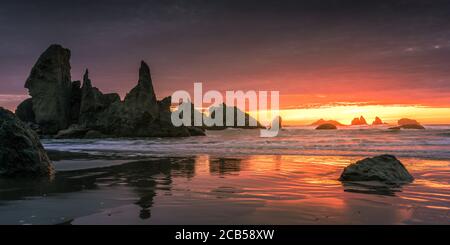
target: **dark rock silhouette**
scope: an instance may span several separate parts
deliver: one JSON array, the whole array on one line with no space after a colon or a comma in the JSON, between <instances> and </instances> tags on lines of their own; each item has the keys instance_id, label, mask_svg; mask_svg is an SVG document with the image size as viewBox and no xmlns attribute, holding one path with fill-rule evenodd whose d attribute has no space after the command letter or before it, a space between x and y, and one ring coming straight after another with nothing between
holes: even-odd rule
<instances>
[{"instance_id":1,"label":"dark rock silhouette","mask_svg":"<svg viewBox=\"0 0 450 245\"><path fill-rule=\"evenodd\" d=\"M30 74L24 86L28 89L32 99L33 109L35 116L36 123L40 125L41 129L44 134L53 134L60 130L68 127L70 123L71 99L71 95L72 85L70 71L71 67L69 61L71 54L69 50L59 45L51 45L40 57L32 69Z\"/></svg>"},{"instance_id":2,"label":"dark rock silhouette","mask_svg":"<svg viewBox=\"0 0 450 245\"><path fill-rule=\"evenodd\" d=\"M391 183L408 183L413 181L414 179L407 170L404 166L395 156L389 155L382 155L371 158L367 158L356 162L346 167L341 175L339 180L344 181L377 181Z\"/></svg>"},{"instance_id":3,"label":"dark rock silhouette","mask_svg":"<svg viewBox=\"0 0 450 245\"><path fill-rule=\"evenodd\" d=\"M82 91L81 88L81 82L79 81L75 81L73 82L72 83L71 95L70 106L70 122L71 124L78 123L79 119L81 104Z\"/></svg>"},{"instance_id":4,"label":"dark rock silhouette","mask_svg":"<svg viewBox=\"0 0 450 245\"><path fill-rule=\"evenodd\" d=\"M337 126L345 126L345 125L337 121L333 120L329 120L319 119L319 120L311 124L311 126L319 126L325 124L331 124Z\"/></svg>"},{"instance_id":5,"label":"dark rock silhouette","mask_svg":"<svg viewBox=\"0 0 450 245\"><path fill-rule=\"evenodd\" d=\"M109 137L177 137L195 135L204 135L201 130L184 127L174 127L171 122L171 113L170 109L171 103L170 96L158 102L153 87L149 66L142 60L139 72L139 79L137 84L125 97L122 102L117 93L104 94L97 88L92 86L88 70L84 74L82 87L79 81L71 82L70 71L70 51L59 45L51 45L41 56L33 68L25 86L29 91L32 98L23 102L18 109L18 114L23 121L37 124L42 133L46 135L54 135L58 138Z\"/></svg>"},{"instance_id":6,"label":"dark rock silhouette","mask_svg":"<svg viewBox=\"0 0 450 245\"><path fill-rule=\"evenodd\" d=\"M378 117L376 117L372 124L373 125L380 125L384 124L382 120Z\"/></svg>"},{"instance_id":7,"label":"dark rock silhouette","mask_svg":"<svg viewBox=\"0 0 450 245\"><path fill-rule=\"evenodd\" d=\"M139 70L139 79L138 84L125 96L124 102L125 106L130 114L134 114L139 117L144 113L145 113L147 117L151 117L151 119L157 119L159 113L158 106L155 94L153 88L152 81L149 68L147 64L143 61L141 61L141 66Z\"/></svg>"},{"instance_id":8,"label":"dark rock silhouette","mask_svg":"<svg viewBox=\"0 0 450 245\"><path fill-rule=\"evenodd\" d=\"M35 123L35 115L33 109L33 105L32 100L33 99L29 98L20 103L16 109L15 113L18 118L24 122L26 122Z\"/></svg>"},{"instance_id":9,"label":"dark rock silhouette","mask_svg":"<svg viewBox=\"0 0 450 245\"><path fill-rule=\"evenodd\" d=\"M338 128L333 124L332 124L326 123L328 124L323 124L318 126L317 128L316 126L316 130L335 130Z\"/></svg>"},{"instance_id":10,"label":"dark rock silhouette","mask_svg":"<svg viewBox=\"0 0 450 245\"><path fill-rule=\"evenodd\" d=\"M0 107L0 176L46 176L53 174L53 168L51 162L40 141L36 133L11 112Z\"/></svg>"},{"instance_id":11,"label":"dark rock silhouette","mask_svg":"<svg viewBox=\"0 0 450 245\"><path fill-rule=\"evenodd\" d=\"M363 116L359 117L361 118L354 118L351 123L351 125L367 125L367 122Z\"/></svg>"},{"instance_id":12,"label":"dark rock silhouette","mask_svg":"<svg viewBox=\"0 0 450 245\"><path fill-rule=\"evenodd\" d=\"M262 124L248 114L248 113L241 110L235 106L232 107L228 106L224 103L220 104L222 105L215 106L209 108L210 114L210 118L215 118L216 114L215 113L216 109L218 111L222 110L223 114L223 120L222 125L208 126L203 127L209 130L222 130L228 128L232 128L251 129L266 128ZM234 119L227 118L227 113L234 114ZM242 118L244 120L241 122L239 122L238 118Z\"/></svg>"},{"instance_id":13,"label":"dark rock silhouette","mask_svg":"<svg viewBox=\"0 0 450 245\"><path fill-rule=\"evenodd\" d=\"M105 111L112 103L121 101L118 94L104 94L97 88L92 86L91 80L89 78L89 72L90 71L86 70L83 79L83 85L81 89L81 99L80 108L79 123L86 127L97 127L97 121L100 120L101 112Z\"/></svg>"}]
</instances>

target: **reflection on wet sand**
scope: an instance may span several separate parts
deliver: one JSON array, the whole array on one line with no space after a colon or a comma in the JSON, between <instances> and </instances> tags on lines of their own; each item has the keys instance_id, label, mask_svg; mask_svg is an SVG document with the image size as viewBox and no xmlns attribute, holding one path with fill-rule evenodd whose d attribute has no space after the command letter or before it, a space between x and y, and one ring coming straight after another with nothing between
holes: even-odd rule
<instances>
[{"instance_id":1,"label":"reflection on wet sand","mask_svg":"<svg viewBox=\"0 0 450 245\"><path fill-rule=\"evenodd\" d=\"M446 162L406 159L405 163L417 180L413 184L402 186L388 186L377 183L342 183L337 180L343 167L358 158L341 157L262 155L235 157L218 157L207 155L199 155L195 157L165 158L151 158L119 165L81 170L58 172L51 180L18 180L0 179L0 223L35 224L53 224L62 223L85 224L287 224L355 224L448 223L450 195L448 181L440 177L448 175ZM430 173L430 168L435 168L434 175ZM65 164L63 159L57 166Z\"/></svg>"}]
</instances>

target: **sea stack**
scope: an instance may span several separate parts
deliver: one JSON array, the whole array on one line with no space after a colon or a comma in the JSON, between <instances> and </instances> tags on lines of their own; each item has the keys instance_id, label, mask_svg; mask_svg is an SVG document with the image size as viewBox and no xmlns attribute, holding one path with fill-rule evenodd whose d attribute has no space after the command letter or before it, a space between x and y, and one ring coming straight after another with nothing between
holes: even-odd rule
<instances>
[{"instance_id":1,"label":"sea stack","mask_svg":"<svg viewBox=\"0 0 450 245\"><path fill-rule=\"evenodd\" d=\"M145 113L153 119L157 119L159 111L158 109L158 105L154 91L150 71L149 66L143 61L141 61L141 65L139 71L139 78L138 83L126 96L124 100L125 106L133 113L139 113L137 114Z\"/></svg>"},{"instance_id":2,"label":"sea stack","mask_svg":"<svg viewBox=\"0 0 450 245\"><path fill-rule=\"evenodd\" d=\"M32 98L32 106L36 123L39 124L43 134L54 134L60 130L68 127L70 123L71 99L72 82L70 72L71 68L69 60L71 55L70 50L66 49L59 45L54 44L50 46L40 57L32 69L30 74L25 84L25 88L27 88Z\"/></svg>"},{"instance_id":3,"label":"sea stack","mask_svg":"<svg viewBox=\"0 0 450 245\"><path fill-rule=\"evenodd\" d=\"M376 117L372 124L373 125L382 125L383 123L383 121L378 117Z\"/></svg>"},{"instance_id":4,"label":"sea stack","mask_svg":"<svg viewBox=\"0 0 450 245\"><path fill-rule=\"evenodd\" d=\"M319 120L311 124L311 126L319 126L325 124L331 124L337 126L344 126L343 124L337 121L333 120L329 120L319 119Z\"/></svg>"},{"instance_id":5,"label":"sea stack","mask_svg":"<svg viewBox=\"0 0 450 245\"><path fill-rule=\"evenodd\" d=\"M122 102L117 93L104 94L97 88L92 85L88 69L84 74L82 81L71 81L70 69L70 51L59 45L51 45L39 58L24 86L29 89L31 98L24 101L17 107L17 115L21 120L30 124L37 131L47 136L60 138L109 137L182 137L194 135L204 135L204 131L182 126L177 128L171 123L170 97L158 102L153 87L149 66L142 60L139 71L139 79L136 85L126 96Z\"/></svg>"},{"instance_id":6,"label":"sea stack","mask_svg":"<svg viewBox=\"0 0 450 245\"><path fill-rule=\"evenodd\" d=\"M398 125L400 126L388 128L392 130L409 129L414 129L423 130L426 128L417 121L412 119L405 118L401 118L403 119L398 120Z\"/></svg>"},{"instance_id":7,"label":"sea stack","mask_svg":"<svg viewBox=\"0 0 450 245\"><path fill-rule=\"evenodd\" d=\"M366 119L362 116L359 118L354 118L351 123L351 125L367 125L367 123Z\"/></svg>"}]
</instances>

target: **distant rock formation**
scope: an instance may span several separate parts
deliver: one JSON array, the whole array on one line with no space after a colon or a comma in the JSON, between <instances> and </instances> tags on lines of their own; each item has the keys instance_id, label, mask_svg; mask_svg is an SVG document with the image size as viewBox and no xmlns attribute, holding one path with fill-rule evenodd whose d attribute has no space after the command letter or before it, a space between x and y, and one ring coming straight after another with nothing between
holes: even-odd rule
<instances>
[{"instance_id":1,"label":"distant rock formation","mask_svg":"<svg viewBox=\"0 0 450 245\"><path fill-rule=\"evenodd\" d=\"M388 128L392 130L408 129L412 129L423 130L426 128L417 121L412 119L405 118L401 118L403 119L398 120L398 125L400 126Z\"/></svg>"},{"instance_id":2,"label":"distant rock formation","mask_svg":"<svg viewBox=\"0 0 450 245\"><path fill-rule=\"evenodd\" d=\"M327 124L318 125L320 126L316 127L316 130L336 130L337 128L334 124L326 123Z\"/></svg>"},{"instance_id":3,"label":"distant rock formation","mask_svg":"<svg viewBox=\"0 0 450 245\"><path fill-rule=\"evenodd\" d=\"M157 101L153 86L149 66L142 60L139 72L139 79L137 84L125 97L122 102L117 93L104 94L97 88L92 86L88 70L84 73L82 86L79 81L72 82L70 74L70 51L59 45L51 45L40 57L33 68L25 86L29 91L32 98L23 102L18 108L18 116L25 122L36 123L44 135L55 135L59 138L78 138L99 136L104 137L176 137L196 135L204 135L201 130L184 127L174 127L171 122L170 97Z\"/></svg>"},{"instance_id":4,"label":"distant rock formation","mask_svg":"<svg viewBox=\"0 0 450 245\"><path fill-rule=\"evenodd\" d=\"M331 124L335 126L345 126L345 125L337 121L333 120L329 120L319 119L319 120L311 124L311 126L319 126L325 124Z\"/></svg>"},{"instance_id":5,"label":"distant rock formation","mask_svg":"<svg viewBox=\"0 0 450 245\"><path fill-rule=\"evenodd\" d=\"M215 118L215 111L219 111L222 110L223 114L222 122L223 126L216 125L214 126L204 126L205 129L212 130L220 130L228 128L232 128L251 129L265 128L261 123L254 118L250 116L247 112L244 112L235 106L232 107L228 106L224 103L220 104L222 105L215 106L209 108L210 114L210 118ZM229 118L227 118L227 113L233 113L234 117L233 121ZM244 120L243 126L238 120L238 118L243 118Z\"/></svg>"},{"instance_id":6,"label":"distant rock formation","mask_svg":"<svg viewBox=\"0 0 450 245\"><path fill-rule=\"evenodd\" d=\"M376 117L372 124L373 125L383 125L384 124L382 120L378 117Z\"/></svg>"},{"instance_id":7,"label":"distant rock formation","mask_svg":"<svg viewBox=\"0 0 450 245\"><path fill-rule=\"evenodd\" d=\"M355 125L353 126L360 125L367 125L367 123L366 119L362 116L359 118L354 118L351 123L351 125Z\"/></svg>"},{"instance_id":8,"label":"distant rock formation","mask_svg":"<svg viewBox=\"0 0 450 245\"><path fill-rule=\"evenodd\" d=\"M391 183L408 183L413 181L414 179L407 170L404 166L395 156L389 155L382 155L371 158L367 158L356 162L346 167L338 180L345 181L377 181Z\"/></svg>"},{"instance_id":9,"label":"distant rock formation","mask_svg":"<svg viewBox=\"0 0 450 245\"><path fill-rule=\"evenodd\" d=\"M401 118L403 119L398 120L398 124L399 126L406 125L419 125L421 124L417 121L412 119L405 118Z\"/></svg>"},{"instance_id":10,"label":"distant rock formation","mask_svg":"<svg viewBox=\"0 0 450 245\"><path fill-rule=\"evenodd\" d=\"M40 125L41 129L44 134L53 134L68 127L70 123L71 99L72 82L70 73L71 67L69 62L71 54L69 50L59 45L51 45L39 58L37 62L32 69L30 74L25 84L32 98L33 111L35 115L36 122Z\"/></svg>"},{"instance_id":11,"label":"distant rock formation","mask_svg":"<svg viewBox=\"0 0 450 245\"><path fill-rule=\"evenodd\" d=\"M11 112L0 107L0 176L5 176L9 177L16 176L47 176L53 174L53 168L51 162L40 141L36 133L23 122L19 119Z\"/></svg>"}]
</instances>

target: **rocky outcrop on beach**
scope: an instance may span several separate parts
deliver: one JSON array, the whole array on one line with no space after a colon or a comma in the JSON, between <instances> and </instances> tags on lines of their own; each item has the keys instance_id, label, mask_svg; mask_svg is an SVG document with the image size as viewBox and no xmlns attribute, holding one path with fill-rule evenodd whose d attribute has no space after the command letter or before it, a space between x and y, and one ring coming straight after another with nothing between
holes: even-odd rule
<instances>
[{"instance_id":1,"label":"rocky outcrop on beach","mask_svg":"<svg viewBox=\"0 0 450 245\"><path fill-rule=\"evenodd\" d=\"M16 176L47 176L53 174L53 168L50 160L41 143L37 134L11 112L0 107L0 176L5 176L9 177Z\"/></svg>"},{"instance_id":2,"label":"rocky outcrop on beach","mask_svg":"<svg viewBox=\"0 0 450 245\"><path fill-rule=\"evenodd\" d=\"M404 166L395 156L389 155L382 155L370 158L366 158L355 163L351 164L345 168L340 177L339 180L344 181L377 181L389 183L408 183L413 181L414 179L407 170Z\"/></svg>"},{"instance_id":3,"label":"rocky outcrop on beach","mask_svg":"<svg viewBox=\"0 0 450 245\"><path fill-rule=\"evenodd\" d=\"M68 127L70 123L71 97L72 84L70 71L71 67L69 62L71 54L69 50L59 45L51 45L40 57L32 69L30 74L25 84L32 98L32 105L36 123L39 124L41 129L44 134L55 134L60 130Z\"/></svg>"},{"instance_id":4,"label":"rocky outcrop on beach","mask_svg":"<svg viewBox=\"0 0 450 245\"><path fill-rule=\"evenodd\" d=\"M367 125L367 123L366 119L362 116L359 118L354 118L351 123L351 125L355 126L362 125Z\"/></svg>"},{"instance_id":5,"label":"rocky outcrop on beach","mask_svg":"<svg viewBox=\"0 0 450 245\"><path fill-rule=\"evenodd\" d=\"M331 124L335 126L344 126L343 124L337 121L333 120L329 120L319 119L319 120L311 124L311 126L319 126L325 124Z\"/></svg>"},{"instance_id":6,"label":"rocky outcrop on beach","mask_svg":"<svg viewBox=\"0 0 450 245\"><path fill-rule=\"evenodd\" d=\"M335 130L338 128L333 124L325 123L327 124L318 125L320 126L316 127L316 130Z\"/></svg>"},{"instance_id":7,"label":"rocky outcrop on beach","mask_svg":"<svg viewBox=\"0 0 450 245\"><path fill-rule=\"evenodd\" d=\"M372 125L383 125L384 124L382 120L378 117L376 117L373 122Z\"/></svg>"},{"instance_id":8,"label":"rocky outcrop on beach","mask_svg":"<svg viewBox=\"0 0 450 245\"><path fill-rule=\"evenodd\" d=\"M157 101L152 82L149 66L142 60L137 84L126 96L122 102L117 93L104 94L97 88L93 86L87 69L84 75L82 84L78 81L71 82L70 67L70 51L59 45L51 45L41 56L33 68L25 86L29 91L31 98L23 102L18 108L18 115L24 122L35 123L44 135L52 135L58 138L78 138L99 136L104 137L173 137L197 135L202 135L199 130L185 127L174 127L171 122L170 97Z\"/></svg>"}]
</instances>

